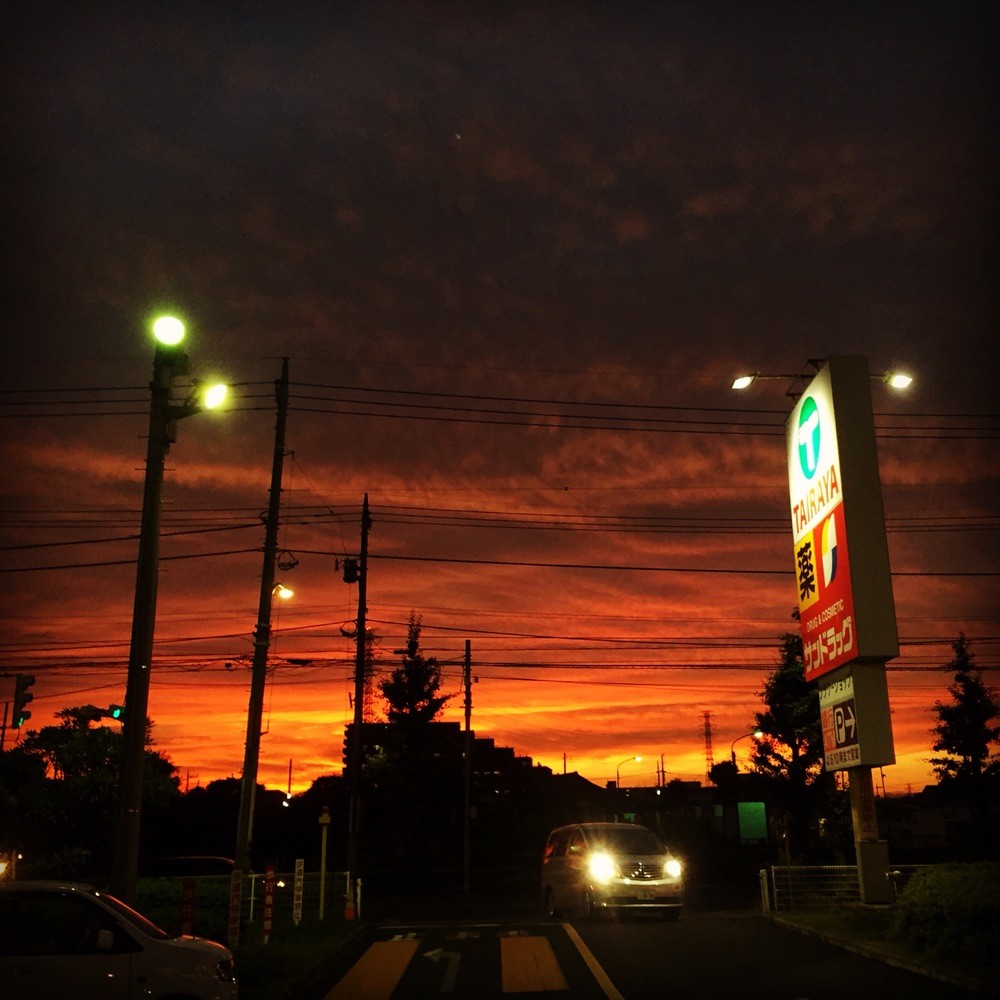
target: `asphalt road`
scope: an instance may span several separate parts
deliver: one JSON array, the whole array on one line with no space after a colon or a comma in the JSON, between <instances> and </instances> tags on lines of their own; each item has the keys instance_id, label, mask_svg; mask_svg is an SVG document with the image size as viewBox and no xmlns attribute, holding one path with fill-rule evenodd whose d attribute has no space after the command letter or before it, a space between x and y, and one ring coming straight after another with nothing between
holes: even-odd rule
<instances>
[{"instance_id":1,"label":"asphalt road","mask_svg":"<svg viewBox=\"0 0 1000 1000\"><path fill-rule=\"evenodd\" d=\"M664 997L760 1000L953 1000L984 995L901 969L774 924L753 911L690 912L678 923L652 917L614 918L595 921L545 920L516 906L492 915L481 913L447 917L440 913L423 920L387 915L378 921L368 939L309 994L309 1000L424 1000L431 998L570 998L584 1000L641 1000Z\"/></svg>"}]
</instances>

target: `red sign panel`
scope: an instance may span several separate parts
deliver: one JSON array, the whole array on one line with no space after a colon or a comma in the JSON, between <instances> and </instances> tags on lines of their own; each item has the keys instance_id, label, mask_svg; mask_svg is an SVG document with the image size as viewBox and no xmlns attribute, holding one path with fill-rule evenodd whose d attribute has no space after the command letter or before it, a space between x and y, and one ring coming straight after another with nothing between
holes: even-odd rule
<instances>
[{"instance_id":1,"label":"red sign panel","mask_svg":"<svg viewBox=\"0 0 1000 1000\"><path fill-rule=\"evenodd\" d=\"M180 926L182 935L192 935L193 931L195 900L195 883L193 878L186 878L182 881L181 898L181 917Z\"/></svg>"},{"instance_id":2,"label":"red sign panel","mask_svg":"<svg viewBox=\"0 0 1000 1000\"><path fill-rule=\"evenodd\" d=\"M828 514L795 542L795 561L805 674L808 681L854 660L857 656L854 607L851 583L851 571L843 504L839 502Z\"/></svg>"},{"instance_id":3,"label":"red sign panel","mask_svg":"<svg viewBox=\"0 0 1000 1000\"><path fill-rule=\"evenodd\" d=\"M274 901L276 882L275 868L272 864L265 867L264 886L263 919L263 939L266 944L271 934L273 923Z\"/></svg>"}]
</instances>

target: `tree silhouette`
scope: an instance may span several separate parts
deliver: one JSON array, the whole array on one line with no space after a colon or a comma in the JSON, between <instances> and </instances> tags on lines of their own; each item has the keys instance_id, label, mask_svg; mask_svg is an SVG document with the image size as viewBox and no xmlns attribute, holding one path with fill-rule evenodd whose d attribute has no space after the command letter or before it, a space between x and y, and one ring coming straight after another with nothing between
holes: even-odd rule
<instances>
[{"instance_id":1,"label":"tree silhouette","mask_svg":"<svg viewBox=\"0 0 1000 1000\"><path fill-rule=\"evenodd\" d=\"M409 617L407 641L401 664L388 677L380 681L379 687L387 704L387 718L390 723L424 723L433 721L440 713L444 705L452 696L439 694L441 682L441 670L435 657L425 658L419 648L421 628L420 619L412 610Z\"/></svg>"},{"instance_id":2,"label":"tree silhouette","mask_svg":"<svg viewBox=\"0 0 1000 1000\"><path fill-rule=\"evenodd\" d=\"M378 858L383 872L394 870L404 874L407 885L431 875L436 867L452 865L461 857L461 759L448 739L447 727L435 721L451 695L440 695L441 671L436 658L423 656L419 644L421 628L419 617L411 611L406 645L400 666L378 684L387 704L387 722L366 746L364 767L367 851Z\"/></svg>"},{"instance_id":3,"label":"tree silhouette","mask_svg":"<svg viewBox=\"0 0 1000 1000\"><path fill-rule=\"evenodd\" d=\"M1000 714L1000 695L997 690L984 684L981 673L974 665L974 657L964 634L960 633L952 648L955 655L942 669L954 673L954 679L948 690L953 700L949 705L937 700L933 709L939 720L931 731L935 738L932 750L947 755L930 759L941 784L952 782L975 792L982 784L984 779L1000 777L1000 756L991 753L990 745L1000 742L1000 725L990 725Z\"/></svg>"},{"instance_id":4,"label":"tree silhouette","mask_svg":"<svg viewBox=\"0 0 1000 1000\"><path fill-rule=\"evenodd\" d=\"M94 725L102 716L99 709L88 705L63 709L56 714L61 724L30 732L16 749L18 759L5 752L0 769L0 802L15 781L18 806L7 831L29 859L23 869L39 876L96 878L109 871L119 782L122 736L117 726ZM152 723L147 720L147 746L144 763L143 806L152 826L160 812L179 795L179 783L173 763L150 748Z\"/></svg>"},{"instance_id":5,"label":"tree silhouette","mask_svg":"<svg viewBox=\"0 0 1000 1000\"><path fill-rule=\"evenodd\" d=\"M764 735L756 740L752 761L754 770L770 781L777 799L787 812L791 851L801 852L806 845L810 810L814 800L813 789L823 771L824 754L817 686L805 680L800 635L788 633L781 637L779 665L767 679L763 691L759 692L766 706L765 710L756 714L756 726Z\"/></svg>"}]
</instances>

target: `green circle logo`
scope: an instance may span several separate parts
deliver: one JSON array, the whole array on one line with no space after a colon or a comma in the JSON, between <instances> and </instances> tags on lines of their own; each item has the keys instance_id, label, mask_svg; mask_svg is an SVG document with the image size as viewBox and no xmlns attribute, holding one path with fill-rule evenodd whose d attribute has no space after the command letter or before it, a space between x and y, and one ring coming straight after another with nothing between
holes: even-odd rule
<instances>
[{"instance_id":1,"label":"green circle logo","mask_svg":"<svg viewBox=\"0 0 1000 1000\"><path fill-rule=\"evenodd\" d=\"M801 470L806 479L812 479L818 470L821 439L820 419L818 407L813 397L807 397L803 402L799 414L797 433L798 456Z\"/></svg>"}]
</instances>

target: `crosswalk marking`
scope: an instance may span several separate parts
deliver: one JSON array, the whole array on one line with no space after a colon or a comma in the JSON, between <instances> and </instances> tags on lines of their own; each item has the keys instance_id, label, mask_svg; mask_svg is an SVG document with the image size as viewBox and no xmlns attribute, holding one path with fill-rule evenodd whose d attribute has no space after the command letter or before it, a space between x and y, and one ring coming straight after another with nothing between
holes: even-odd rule
<instances>
[{"instance_id":1,"label":"crosswalk marking","mask_svg":"<svg viewBox=\"0 0 1000 1000\"><path fill-rule=\"evenodd\" d=\"M540 936L509 936L500 939L501 954L502 992L534 992L552 990L568 990L568 984L557 961L549 940Z\"/></svg>"},{"instance_id":2,"label":"crosswalk marking","mask_svg":"<svg viewBox=\"0 0 1000 1000\"><path fill-rule=\"evenodd\" d=\"M327 993L324 1000L389 1000L418 946L418 940L407 940L374 942L365 953L332 990Z\"/></svg>"}]
</instances>

